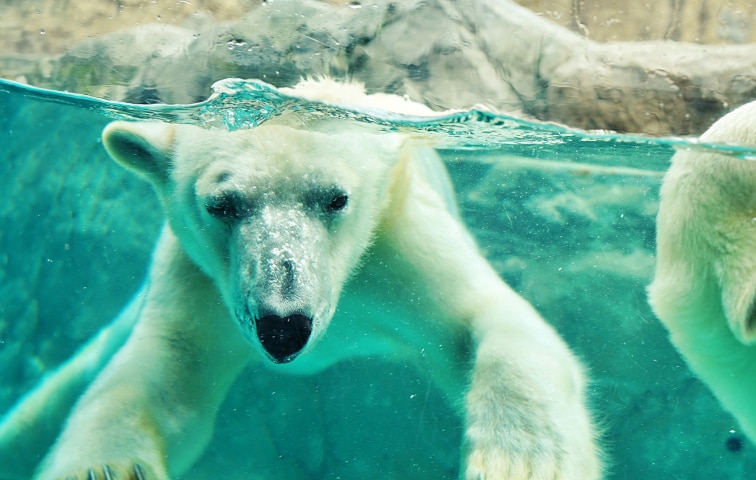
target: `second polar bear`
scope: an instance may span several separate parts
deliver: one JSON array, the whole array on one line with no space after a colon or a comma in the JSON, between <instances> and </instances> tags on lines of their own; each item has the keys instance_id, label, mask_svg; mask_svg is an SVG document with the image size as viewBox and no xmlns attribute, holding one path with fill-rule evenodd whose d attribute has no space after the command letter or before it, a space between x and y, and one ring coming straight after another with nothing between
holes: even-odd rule
<instances>
[{"instance_id":1,"label":"second polar bear","mask_svg":"<svg viewBox=\"0 0 756 480\"><path fill-rule=\"evenodd\" d=\"M663 183L657 223L657 262L655 278L649 289L651 306L670 331L672 341L685 358L693 371L708 385L719 400L737 419L750 439L756 443L756 163L710 149L694 148L677 152ZM737 109L716 122L699 140L704 143L756 145L756 101Z\"/></svg>"},{"instance_id":2,"label":"second polar bear","mask_svg":"<svg viewBox=\"0 0 756 480\"><path fill-rule=\"evenodd\" d=\"M115 122L106 128L102 140L115 160L152 182L168 218L153 256L146 299L132 334L75 406L61 434L35 475L38 480L106 478L163 479L182 474L200 456L211 436L215 414L236 377L251 363L301 374L313 373L353 356L388 355L416 366L463 408L465 449L459 476L469 479L597 479L601 469L594 431L584 400L586 381L582 367L558 335L529 304L502 281L480 253L456 213L448 177L435 152L397 134L377 133L336 118L308 124L296 115L286 115L260 127L232 132L207 130L190 125ZM386 104L386 97L368 97L358 86L310 81L292 91L298 95L352 105ZM394 96L392 110L426 112Z\"/></svg>"}]
</instances>

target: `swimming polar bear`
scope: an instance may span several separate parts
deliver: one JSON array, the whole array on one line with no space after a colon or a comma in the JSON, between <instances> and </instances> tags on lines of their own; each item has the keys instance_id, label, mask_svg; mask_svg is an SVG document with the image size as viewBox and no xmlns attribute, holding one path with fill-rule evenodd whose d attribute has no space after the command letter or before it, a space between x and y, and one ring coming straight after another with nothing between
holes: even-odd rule
<instances>
[{"instance_id":1,"label":"swimming polar bear","mask_svg":"<svg viewBox=\"0 0 756 480\"><path fill-rule=\"evenodd\" d=\"M670 332L672 342L683 355L691 368L710 388L724 407L734 415L749 438L756 441L756 163L721 154L714 150L692 149L677 152L664 179L657 221L657 263L655 277L649 288L649 303ZM739 108L720 119L699 139L706 143L756 145L756 101Z\"/></svg>"},{"instance_id":2,"label":"swimming polar bear","mask_svg":"<svg viewBox=\"0 0 756 480\"><path fill-rule=\"evenodd\" d=\"M168 218L154 252L144 302L128 310L137 321L123 347L113 346L118 335L108 330L83 351L78 364L65 366L0 425L0 445L23 424L25 436L47 401L100 365L108 363L76 404L55 444L35 474L36 479L166 479L186 471L203 451L210 438L216 412L235 378L251 363L300 374L316 373L347 358L381 355L411 363L437 383L465 418L464 455L459 476L468 479L598 479L601 467L593 426L584 401L586 380L583 368L554 330L498 276L481 254L457 215L448 175L434 151L398 134L378 133L345 121L329 120L307 123L291 114L249 130L229 132L176 124L112 122L103 133L103 143L113 158L152 183ZM424 108L395 97L365 95L361 87L325 81L304 83L290 92L312 99L368 107L388 105L395 112L429 114ZM114 325L128 332L122 319Z\"/></svg>"}]
</instances>

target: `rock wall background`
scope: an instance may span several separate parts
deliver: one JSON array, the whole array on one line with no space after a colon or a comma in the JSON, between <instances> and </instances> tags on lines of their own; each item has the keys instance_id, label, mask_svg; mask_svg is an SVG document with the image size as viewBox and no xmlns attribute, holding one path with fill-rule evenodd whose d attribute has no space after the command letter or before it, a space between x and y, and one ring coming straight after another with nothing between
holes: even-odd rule
<instances>
[{"instance_id":1,"label":"rock wall background","mask_svg":"<svg viewBox=\"0 0 756 480\"><path fill-rule=\"evenodd\" d=\"M552 21L599 42L616 41L669 40L707 44L739 44L756 42L756 4L749 0L686 0L640 1L629 3L625 0L516 0L519 4ZM188 0L176 1L154 0L43 0L32 2L21 0L6 0L0 6L0 52L60 54L77 42L122 29L152 23L179 26L210 13L217 21L231 21L261 5L262 0ZM349 0L335 0L327 3L350 4Z\"/></svg>"}]
</instances>

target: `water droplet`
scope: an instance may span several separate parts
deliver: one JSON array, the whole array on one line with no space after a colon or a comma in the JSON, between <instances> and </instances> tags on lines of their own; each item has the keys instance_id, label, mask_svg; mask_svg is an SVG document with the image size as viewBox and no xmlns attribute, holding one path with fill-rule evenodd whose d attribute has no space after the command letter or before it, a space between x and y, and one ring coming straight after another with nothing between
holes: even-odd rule
<instances>
[{"instance_id":1,"label":"water droplet","mask_svg":"<svg viewBox=\"0 0 756 480\"><path fill-rule=\"evenodd\" d=\"M43 29L41 29L40 32L41 35L45 35L46 33L47 32Z\"/></svg>"},{"instance_id":2,"label":"water droplet","mask_svg":"<svg viewBox=\"0 0 756 480\"><path fill-rule=\"evenodd\" d=\"M362 6L359 2L355 1L349 3L349 7L354 9L358 9L362 8Z\"/></svg>"}]
</instances>

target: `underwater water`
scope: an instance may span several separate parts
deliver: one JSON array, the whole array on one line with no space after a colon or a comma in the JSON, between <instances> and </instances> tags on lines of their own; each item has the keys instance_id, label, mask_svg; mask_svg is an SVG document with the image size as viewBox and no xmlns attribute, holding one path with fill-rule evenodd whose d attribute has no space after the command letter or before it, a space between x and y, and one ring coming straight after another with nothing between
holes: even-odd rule
<instances>
[{"instance_id":1,"label":"underwater water","mask_svg":"<svg viewBox=\"0 0 756 480\"><path fill-rule=\"evenodd\" d=\"M190 106L129 105L0 82L0 183L6 199L0 206L0 413L8 410L19 397L117 315L142 283L163 217L157 200L149 185L110 161L99 140L104 125L115 119L161 119L230 129L251 127L292 109L317 118L341 117L423 137L437 147L451 174L462 215L486 256L503 278L540 311L588 366L592 379L590 394L593 413L603 428L609 479L749 479L756 470L756 448L738 433L738 426L685 365L647 305L645 291L654 270L654 220L662 176L676 148L715 148L743 158L754 158L756 152L736 146L701 145L686 139L654 139L602 133L589 133L477 111L462 112L432 120L392 116L372 111L352 111L287 97L266 84L231 80L216 86L214 95L206 102ZM201 459L182 479L235 478L412 478L429 479L456 478L462 429L453 408L435 387L409 367L374 358L349 361L310 378L247 371L240 378L220 411L213 441Z\"/></svg>"}]
</instances>

